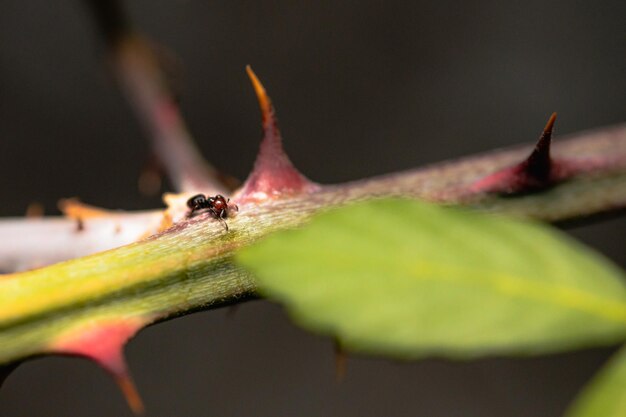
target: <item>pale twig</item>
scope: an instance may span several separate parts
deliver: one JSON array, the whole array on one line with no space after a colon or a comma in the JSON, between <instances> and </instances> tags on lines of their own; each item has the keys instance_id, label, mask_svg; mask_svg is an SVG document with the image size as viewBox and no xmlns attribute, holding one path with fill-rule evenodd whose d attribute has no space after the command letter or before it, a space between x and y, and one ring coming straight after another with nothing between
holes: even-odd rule
<instances>
[{"instance_id":1,"label":"pale twig","mask_svg":"<svg viewBox=\"0 0 626 417\"><path fill-rule=\"evenodd\" d=\"M110 249L134 242L145 236L158 232L163 216L163 211L155 210L145 212L127 213L102 217L75 219L59 217L31 218L7 218L0 220L0 272L7 273L40 267Z\"/></svg>"}]
</instances>

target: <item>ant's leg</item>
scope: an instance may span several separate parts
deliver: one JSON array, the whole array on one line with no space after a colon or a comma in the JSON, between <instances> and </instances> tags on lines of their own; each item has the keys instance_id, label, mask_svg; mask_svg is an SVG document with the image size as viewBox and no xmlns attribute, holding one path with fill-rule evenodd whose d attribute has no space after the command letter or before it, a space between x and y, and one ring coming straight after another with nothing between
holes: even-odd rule
<instances>
[{"instance_id":1,"label":"ant's leg","mask_svg":"<svg viewBox=\"0 0 626 417\"><path fill-rule=\"evenodd\" d=\"M225 219L226 214L226 210L222 210L220 213L220 219L224 225L227 232L229 229L227 223Z\"/></svg>"},{"instance_id":2,"label":"ant's leg","mask_svg":"<svg viewBox=\"0 0 626 417\"><path fill-rule=\"evenodd\" d=\"M226 232L230 231L229 230L228 226L222 215L224 212L222 211L221 213L217 213L213 207L209 208L209 209L214 218L215 218L220 221L225 228Z\"/></svg>"},{"instance_id":3,"label":"ant's leg","mask_svg":"<svg viewBox=\"0 0 626 417\"><path fill-rule=\"evenodd\" d=\"M229 230L228 224L227 223L223 218L219 217L218 216L218 220L222 223L224 227L226 232L230 231Z\"/></svg>"}]
</instances>

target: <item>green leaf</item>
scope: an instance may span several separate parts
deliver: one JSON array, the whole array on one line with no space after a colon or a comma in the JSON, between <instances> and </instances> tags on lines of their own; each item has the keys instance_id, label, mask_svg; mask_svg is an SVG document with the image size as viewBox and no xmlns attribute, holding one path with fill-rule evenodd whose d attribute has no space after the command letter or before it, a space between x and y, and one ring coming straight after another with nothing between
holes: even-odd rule
<instances>
[{"instance_id":1,"label":"green leaf","mask_svg":"<svg viewBox=\"0 0 626 417\"><path fill-rule=\"evenodd\" d=\"M238 261L255 274L262 294L283 303L297 321L307 328L336 337L343 346L355 350L409 358L430 355L465 357L497 353L528 354L557 351L576 347L614 343L623 340L626 333L626 290L623 273L600 255L568 238L556 230L534 223L408 200L374 200L323 214L301 229L277 233L239 253Z\"/></svg>"},{"instance_id":2,"label":"green leaf","mask_svg":"<svg viewBox=\"0 0 626 417\"><path fill-rule=\"evenodd\" d=\"M623 348L599 373L585 388L573 404L566 414L567 417L620 417L626 416L626 348Z\"/></svg>"}]
</instances>

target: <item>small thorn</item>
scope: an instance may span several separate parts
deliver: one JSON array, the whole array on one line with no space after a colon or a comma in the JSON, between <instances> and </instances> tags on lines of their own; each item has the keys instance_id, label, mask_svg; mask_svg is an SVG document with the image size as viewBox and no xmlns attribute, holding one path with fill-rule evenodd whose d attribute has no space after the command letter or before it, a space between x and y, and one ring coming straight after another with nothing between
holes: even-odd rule
<instances>
[{"instance_id":1,"label":"small thorn","mask_svg":"<svg viewBox=\"0 0 626 417\"><path fill-rule=\"evenodd\" d=\"M77 232L81 232L85 230L85 226L82 217L76 217L76 230Z\"/></svg>"},{"instance_id":2,"label":"small thorn","mask_svg":"<svg viewBox=\"0 0 626 417\"><path fill-rule=\"evenodd\" d=\"M59 199L58 205L61 212L68 218L76 220L76 231L81 232L85 230L85 220L95 218L100 218L114 216L119 213L109 210L103 209L85 204L80 201L76 198Z\"/></svg>"},{"instance_id":3,"label":"small thorn","mask_svg":"<svg viewBox=\"0 0 626 417\"><path fill-rule=\"evenodd\" d=\"M31 202L27 207L25 215L28 218L39 218L43 217L44 213L44 209L43 205L37 202Z\"/></svg>"},{"instance_id":4,"label":"small thorn","mask_svg":"<svg viewBox=\"0 0 626 417\"><path fill-rule=\"evenodd\" d=\"M528 157L518 164L502 169L479 180L470 187L472 192L482 192L506 195L514 195L528 193L546 188L563 179L564 168L562 162L553 160L550 153L552 135L557 113L552 113L542 132L540 137L533 150Z\"/></svg>"},{"instance_id":5,"label":"small thorn","mask_svg":"<svg viewBox=\"0 0 626 417\"><path fill-rule=\"evenodd\" d=\"M334 344L335 366L335 377L337 382L342 382L345 378L347 367L347 362L348 356L345 350L341 346L339 341L335 340Z\"/></svg>"},{"instance_id":6,"label":"small thorn","mask_svg":"<svg viewBox=\"0 0 626 417\"><path fill-rule=\"evenodd\" d=\"M272 102L258 78L251 68L247 65L246 70L254 88L261 109L264 134L253 170L237 195L236 200L244 202L248 200L258 201L278 197L284 194L295 194L303 192L309 192L319 189L319 186L306 178L295 168L285 152L282 143L282 139Z\"/></svg>"},{"instance_id":7,"label":"small thorn","mask_svg":"<svg viewBox=\"0 0 626 417\"><path fill-rule=\"evenodd\" d=\"M226 311L226 315L225 315L227 319L233 319L239 310L240 306L240 304L235 304L228 306Z\"/></svg>"},{"instance_id":8,"label":"small thorn","mask_svg":"<svg viewBox=\"0 0 626 417\"><path fill-rule=\"evenodd\" d=\"M528 175L535 178L539 182L544 182L549 181L550 173L552 165L552 161L550 153L551 140L554 124L556 120L557 113L552 113L534 149L529 156L526 161L525 169Z\"/></svg>"}]
</instances>

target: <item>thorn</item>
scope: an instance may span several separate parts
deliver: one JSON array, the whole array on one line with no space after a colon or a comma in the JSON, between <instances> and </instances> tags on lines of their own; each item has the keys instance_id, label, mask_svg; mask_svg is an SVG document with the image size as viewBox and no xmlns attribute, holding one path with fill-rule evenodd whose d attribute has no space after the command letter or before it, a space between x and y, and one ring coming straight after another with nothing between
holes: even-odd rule
<instances>
[{"instance_id":1,"label":"thorn","mask_svg":"<svg viewBox=\"0 0 626 417\"><path fill-rule=\"evenodd\" d=\"M264 137L262 141L257 162L258 163L263 154L274 153L274 158L281 157L281 163L287 164L293 168L290 161L284 151L282 144L282 138L278 127L278 123L273 105L271 100L267 94L265 89L258 78L249 65L245 68L251 81L256 94L260 107L264 132Z\"/></svg>"},{"instance_id":2,"label":"thorn","mask_svg":"<svg viewBox=\"0 0 626 417\"><path fill-rule=\"evenodd\" d=\"M108 217L118 215L119 212L103 209L85 204L81 202L76 198L60 199L58 205L61 212L68 218L76 220L76 231L81 232L85 230L85 220L87 219Z\"/></svg>"},{"instance_id":3,"label":"thorn","mask_svg":"<svg viewBox=\"0 0 626 417\"><path fill-rule=\"evenodd\" d=\"M525 163L525 169L528 175L534 178L539 182L545 182L549 181L550 174L552 163L550 152L551 140L554 124L556 119L557 113L552 113L534 149L526 160Z\"/></svg>"},{"instance_id":4,"label":"thorn","mask_svg":"<svg viewBox=\"0 0 626 417\"><path fill-rule=\"evenodd\" d=\"M31 202L27 207L25 215L28 218L39 218L43 217L44 213L44 209L43 205L37 202Z\"/></svg>"},{"instance_id":5,"label":"thorn","mask_svg":"<svg viewBox=\"0 0 626 417\"><path fill-rule=\"evenodd\" d=\"M305 192L311 192L316 190L320 187L306 178L295 168L285 152L282 143L282 139L272 103L263 86L251 68L247 65L246 70L256 93L261 111L264 134L253 170L238 194L234 199L245 202L247 200L259 201L278 197L284 194L295 194Z\"/></svg>"},{"instance_id":6,"label":"thorn","mask_svg":"<svg viewBox=\"0 0 626 417\"><path fill-rule=\"evenodd\" d=\"M502 169L475 182L469 189L474 192L494 193L504 195L512 195L528 193L546 188L561 180L565 179L565 174L564 164L560 161L554 161L550 155L551 139L557 113L552 113L542 132L540 137L533 150L526 159L515 165Z\"/></svg>"},{"instance_id":7,"label":"thorn","mask_svg":"<svg viewBox=\"0 0 626 417\"><path fill-rule=\"evenodd\" d=\"M85 227L83 219L80 217L76 217L76 223L77 221L76 230L77 232L81 232L85 230Z\"/></svg>"},{"instance_id":8,"label":"thorn","mask_svg":"<svg viewBox=\"0 0 626 417\"><path fill-rule=\"evenodd\" d=\"M233 319L239 310L240 306L240 304L234 304L229 306L228 305L225 316L228 319Z\"/></svg>"},{"instance_id":9,"label":"thorn","mask_svg":"<svg viewBox=\"0 0 626 417\"><path fill-rule=\"evenodd\" d=\"M345 378L347 366L347 362L348 356L345 350L341 346L339 341L335 340L334 344L335 366L335 376L337 383L342 382Z\"/></svg>"},{"instance_id":10,"label":"thorn","mask_svg":"<svg viewBox=\"0 0 626 417\"><path fill-rule=\"evenodd\" d=\"M140 329L147 325L151 320L143 318L133 318L131 319L119 319L112 321L89 323L83 326L73 328L68 332L63 334L52 343L48 350L51 353L81 356L92 360L113 376L129 406L135 414L140 415L144 413L144 406L130 375L123 354L123 348L127 341Z\"/></svg>"}]
</instances>

